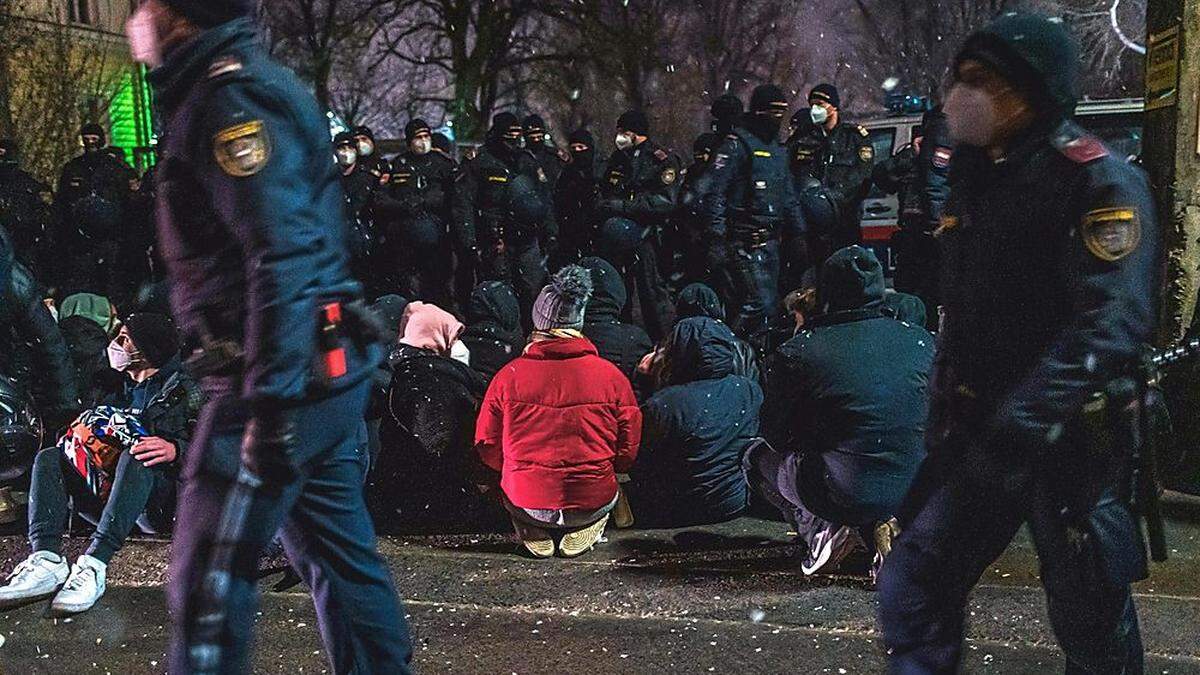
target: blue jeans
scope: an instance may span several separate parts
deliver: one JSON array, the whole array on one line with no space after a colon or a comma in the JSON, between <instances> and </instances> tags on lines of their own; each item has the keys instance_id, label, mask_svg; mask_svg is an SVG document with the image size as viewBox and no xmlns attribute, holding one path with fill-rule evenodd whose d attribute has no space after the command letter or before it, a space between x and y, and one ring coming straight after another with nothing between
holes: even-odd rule
<instances>
[{"instance_id":1,"label":"blue jeans","mask_svg":"<svg viewBox=\"0 0 1200 675\"><path fill-rule=\"evenodd\" d=\"M375 532L363 498L363 482L369 463L363 417L370 385L364 383L333 397L294 410L302 464L301 476L276 494L256 493L234 560L223 635L221 673L242 673L248 670L250 641L257 604L255 584L259 556L278 530L290 561L312 591L319 628L334 673L407 673L411 652L408 630L387 566L376 550ZM172 554L169 595L174 621L170 672L189 673L188 641L210 548L237 465L247 405L230 395L211 399L202 412L188 458Z\"/></svg>"}]
</instances>

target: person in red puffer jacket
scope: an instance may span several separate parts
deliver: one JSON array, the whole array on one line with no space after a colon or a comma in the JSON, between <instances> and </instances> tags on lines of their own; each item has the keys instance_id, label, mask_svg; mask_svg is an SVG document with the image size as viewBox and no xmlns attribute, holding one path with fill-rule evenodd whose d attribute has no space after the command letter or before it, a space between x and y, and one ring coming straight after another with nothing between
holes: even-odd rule
<instances>
[{"instance_id":1,"label":"person in red puffer jacket","mask_svg":"<svg viewBox=\"0 0 1200 675\"><path fill-rule=\"evenodd\" d=\"M500 370L488 388L476 426L476 447L483 463L499 473L503 502L524 545L535 557L577 556L591 549L600 537L619 495L616 474L626 472L634 463L640 442L642 418L629 381L614 365L598 356L596 348L581 332L585 307L593 289L589 272L573 264L560 270L542 291L531 312L535 330L525 352Z\"/></svg>"}]
</instances>

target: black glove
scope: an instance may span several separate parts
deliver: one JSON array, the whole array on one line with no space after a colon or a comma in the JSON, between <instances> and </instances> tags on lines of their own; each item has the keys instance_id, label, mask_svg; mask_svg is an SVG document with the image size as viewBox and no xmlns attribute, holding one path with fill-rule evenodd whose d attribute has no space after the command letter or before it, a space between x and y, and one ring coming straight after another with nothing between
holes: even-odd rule
<instances>
[{"instance_id":1,"label":"black glove","mask_svg":"<svg viewBox=\"0 0 1200 675\"><path fill-rule=\"evenodd\" d=\"M241 450L241 457L244 467L261 480L265 488L278 490L297 479L300 471L296 456L297 439L293 423L288 415L280 413L260 414L250 418L244 431Z\"/></svg>"}]
</instances>

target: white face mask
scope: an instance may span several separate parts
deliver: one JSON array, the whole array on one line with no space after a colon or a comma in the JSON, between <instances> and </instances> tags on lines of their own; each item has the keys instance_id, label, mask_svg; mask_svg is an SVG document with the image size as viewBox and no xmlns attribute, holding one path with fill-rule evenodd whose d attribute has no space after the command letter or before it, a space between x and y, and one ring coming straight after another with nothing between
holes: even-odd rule
<instances>
[{"instance_id":1,"label":"white face mask","mask_svg":"<svg viewBox=\"0 0 1200 675\"><path fill-rule=\"evenodd\" d=\"M430 138L422 137L414 140L410 143L410 147L413 153L419 156L427 154L432 149L432 142Z\"/></svg>"},{"instance_id":2,"label":"white face mask","mask_svg":"<svg viewBox=\"0 0 1200 675\"><path fill-rule=\"evenodd\" d=\"M339 148L335 151L336 160L340 167L347 168L354 165L357 160L357 152L352 148L345 147Z\"/></svg>"},{"instance_id":3,"label":"white face mask","mask_svg":"<svg viewBox=\"0 0 1200 675\"><path fill-rule=\"evenodd\" d=\"M123 372L129 368L133 361L132 357L128 351L115 340L107 346L107 357L111 368L119 372Z\"/></svg>"},{"instance_id":4,"label":"white face mask","mask_svg":"<svg viewBox=\"0 0 1200 675\"><path fill-rule=\"evenodd\" d=\"M359 156L363 157L367 157L373 154L374 146L369 140L360 140L357 144L357 151Z\"/></svg>"},{"instance_id":5,"label":"white face mask","mask_svg":"<svg viewBox=\"0 0 1200 675\"><path fill-rule=\"evenodd\" d=\"M985 147L991 143L995 135L997 127L997 116L994 103L990 95L982 89L960 83L953 86L946 98L943 108L946 117L949 134L956 142L977 147Z\"/></svg>"},{"instance_id":6,"label":"white face mask","mask_svg":"<svg viewBox=\"0 0 1200 675\"><path fill-rule=\"evenodd\" d=\"M825 123L828 119L828 110L823 106L815 104L810 108L810 118L814 124L821 125Z\"/></svg>"},{"instance_id":7,"label":"white face mask","mask_svg":"<svg viewBox=\"0 0 1200 675\"><path fill-rule=\"evenodd\" d=\"M161 65L163 60L162 51L156 26L152 15L147 5L143 4L129 18L126 23L126 33L129 39L132 57L135 62L141 63L151 68L155 68Z\"/></svg>"},{"instance_id":8,"label":"white face mask","mask_svg":"<svg viewBox=\"0 0 1200 675\"><path fill-rule=\"evenodd\" d=\"M633 146L633 139L630 135L623 133L619 133L615 138L615 145L620 150L625 150Z\"/></svg>"}]
</instances>

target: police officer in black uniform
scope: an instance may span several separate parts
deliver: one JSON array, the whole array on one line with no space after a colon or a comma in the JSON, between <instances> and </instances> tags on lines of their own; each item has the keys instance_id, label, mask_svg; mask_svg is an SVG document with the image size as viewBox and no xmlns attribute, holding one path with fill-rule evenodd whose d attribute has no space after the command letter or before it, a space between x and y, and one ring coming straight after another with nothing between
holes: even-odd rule
<instances>
[{"instance_id":1,"label":"police officer in black uniform","mask_svg":"<svg viewBox=\"0 0 1200 675\"><path fill-rule=\"evenodd\" d=\"M385 181L389 168L388 162L379 154L375 136L371 128L367 126L360 125L355 127L351 132L358 158L357 163L357 169L370 174L379 182Z\"/></svg>"},{"instance_id":2,"label":"police officer in black uniform","mask_svg":"<svg viewBox=\"0 0 1200 675\"><path fill-rule=\"evenodd\" d=\"M861 241L860 223L862 202L866 196L874 163L874 153L868 132L864 127L842 120L839 112L840 98L837 88L830 84L819 84L811 90L808 99L810 107L807 120L798 120L797 130L787 143L792 156L792 169L799 181L809 176L818 180L837 209L837 223L833 232L821 235L826 250L813 251L813 263L819 265L832 251Z\"/></svg>"},{"instance_id":3,"label":"police officer in black uniform","mask_svg":"<svg viewBox=\"0 0 1200 675\"><path fill-rule=\"evenodd\" d=\"M555 212L559 220L560 241L557 255L551 259L551 268L557 269L590 254L596 227L596 206L598 198L598 187L604 167L595 150L595 139L587 129L577 129L568 136L570 158L559 177L555 190Z\"/></svg>"},{"instance_id":4,"label":"police officer in black uniform","mask_svg":"<svg viewBox=\"0 0 1200 675\"><path fill-rule=\"evenodd\" d=\"M171 285L172 303L193 371L199 375L208 398L189 452L174 538L168 595L175 623L170 656L170 672L242 673L250 667L249 641L255 619L257 560L264 546L280 531L288 556L312 592L332 672L407 672L411 653L406 626L387 567L375 547L375 533L362 496L368 461L364 420L371 376L383 356L360 301L361 286L350 277L345 239L344 198L336 165L331 161L327 121L306 87L288 70L269 60L250 16L256 3L246 0L144 0L127 25L135 58L154 67L149 76L163 114L164 140L159 171L159 235ZM229 572L228 587L210 581Z\"/></svg>"},{"instance_id":5,"label":"police officer in black uniform","mask_svg":"<svg viewBox=\"0 0 1200 675\"><path fill-rule=\"evenodd\" d=\"M723 135L715 132L707 132L698 136L693 143L693 161L683 172L678 199L678 207L673 219L673 228L677 236L681 259L682 285L699 282L713 283L708 270L708 258L707 232L700 214L700 202L709 184L709 168L718 148L722 146L729 133Z\"/></svg>"},{"instance_id":6,"label":"police officer in black uniform","mask_svg":"<svg viewBox=\"0 0 1200 675\"><path fill-rule=\"evenodd\" d=\"M741 99L733 94L724 94L713 101L710 107L710 113L713 118L710 127L711 132L717 134L722 141L732 133L734 128L739 125L744 109Z\"/></svg>"},{"instance_id":7,"label":"police officer in black uniform","mask_svg":"<svg viewBox=\"0 0 1200 675\"><path fill-rule=\"evenodd\" d=\"M944 115L939 107L924 113L922 120L922 134L894 156L877 164L873 172L875 184L885 192L897 194L900 208L899 230L891 239L896 268L894 283L895 290L919 296L928 308L933 309L938 306L938 246L933 234L939 224L943 206L949 193L949 166L953 153L953 142L949 137ZM936 327L936 312L930 311L928 327L932 330Z\"/></svg>"},{"instance_id":8,"label":"police officer in black uniform","mask_svg":"<svg viewBox=\"0 0 1200 675\"><path fill-rule=\"evenodd\" d=\"M51 238L62 263L54 279L62 295L85 291L111 296L119 290L117 276L120 226L126 216L131 189L128 167L105 151L106 134L98 124L91 123L81 126L80 135L85 152L64 165L59 180L55 200L55 228Z\"/></svg>"},{"instance_id":9,"label":"police officer in black uniform","mask_svg":"<svg viewBox=\"0 0 1200 675\"><path fill-rule=\"evenodd\" d=\"M463 165L455 185L453 225L457 247L477 262L479 279L509 281L517 293L523 321L528 321L534 300L547 274L540 241L553 242L557 239L557 227L554 218L548 176L533 154L523 148L523 126L512 113L499 113L494 118L486 141L474 158Z\"/></svg>"},{"instance_id":10,"label":"police officer in black uniform","mask_svg":"<svg viewBox=\"0 0 1200 675\"><path fill-rule=\"evenodd\" d=\"M1155 327L1160 265L1159 231L1147 177L1071 121L1077 94L1078 50L1061 21L1010 12L967 39L953 66L954 81L944 103L951 135L959 142L951 169L951 192L938 228L943 254L944 323L932 381L928 457L903 508L902 531L882 569L880 619L894 672L954 672L960 661L966 600L974 585L1024 523L1038 555L1051 625L1065 654L1068 672L1141 673L1142 648L1130 584L1147 576L1145 553L1128 494L1133 448L1121 446L1125 433L1089 434L1084 419L1105 402L1102 394L1135 363ZM1109 421L1129 422L1125 403L1114 405Z\"/></svg>"},{"instance_id":11,"label":"police officer in black uniform","mask_svg":"<svg viewBox=\"0 0 1200 675\"><path fill-rule=\"evenodd\" d=\"M598 217L604 221L597 238L597 252L622 271L631 301L626 309L626 320L631 320L635 304L640 314L641 324L654 341L662 339L673 324L674 311L660 266L663 259L661 245L662 228L675 210L677 184L681 167L678 157L648 138L650 121L642 111L632 110L620 115L617 124L616 149L607 162L598 205Z\"/></svg>"},{"instance_id":12,"label":"police officer in black uniform","mask_svg":"<svg viewBox=\"0 0 1200 675\"><path fill-rule=\"evenodd\" d=\"M717 151L712 161L705 193L700 199L701 213L711 251L709 259L711 268L720 271L721 287L731 310L730 327L746 336L766 329L779 304L780 251L784 241L796 255L804 255L805 227L793 186L786 149L777 139L788 105L784 92L775 84L757 86L752 95L749 114Z\"/></svg>"},{"instance_id":13,"label":"police officer in black uniform","mask_svg":"<svg viewBox=\"0 0 1200 675\"><path fill-rule=\"evenodd\" d=\"M342 173L341 183L345 197L345 216L348 228L347 237L352 275L366 285L368 293L375 295L391 291L383 286L383 277L377 273L381 262L380 237L376 221L375 207L376 197L381 188L382 174L378 175L373 171L363 169L358 154L358 142L353 132L345 131L336 135L333 142L335 160Z\"/></svg>"},{"instance_id":14,"label":"police officer in black uniform","mask_svg":"<svg viewBox=\"0 0 1200 675\"><path fill-rule=\"evenodd\" d=\"M409 121L404 130L407 150L391 160L389 183L384 197L377 206L386 221L384 250L387 261L388 275L396 277L393 292L410 299L430 302L446 308L451 307L449 286L450 278L448 229L450 221L450 201L457 169L455 162L442 153L434 151L431 127L423 119L417 118Z\"/></svg>"},{"instance_id":15,"label":"police officer in black uniform","mask_svg":"<svg viewBox=\"0 0 1200 675\"><path fill-rule=\"evenodd\" d=\"M526 147L540 163L547 176L551 190L555 187L558 179L570 158L566 151L561 149L554 145L546 131L546 127L543 118L535 114L529 114L523 121L523 126L526 143Z\"/></svg>"},{"instance_id":16,"label":"police officer in black uniform","mask_svg":"<svg viewBox=\"0 0 1200 675\"><path fill-rule=\"evenodd\" d=\"M37 275L49 257L49 210L46 199L50 188L20 167L17 143L12 139L0 139L0 226L9 232L17 259L21 261Z\"/></svg>"}]
</instances>

